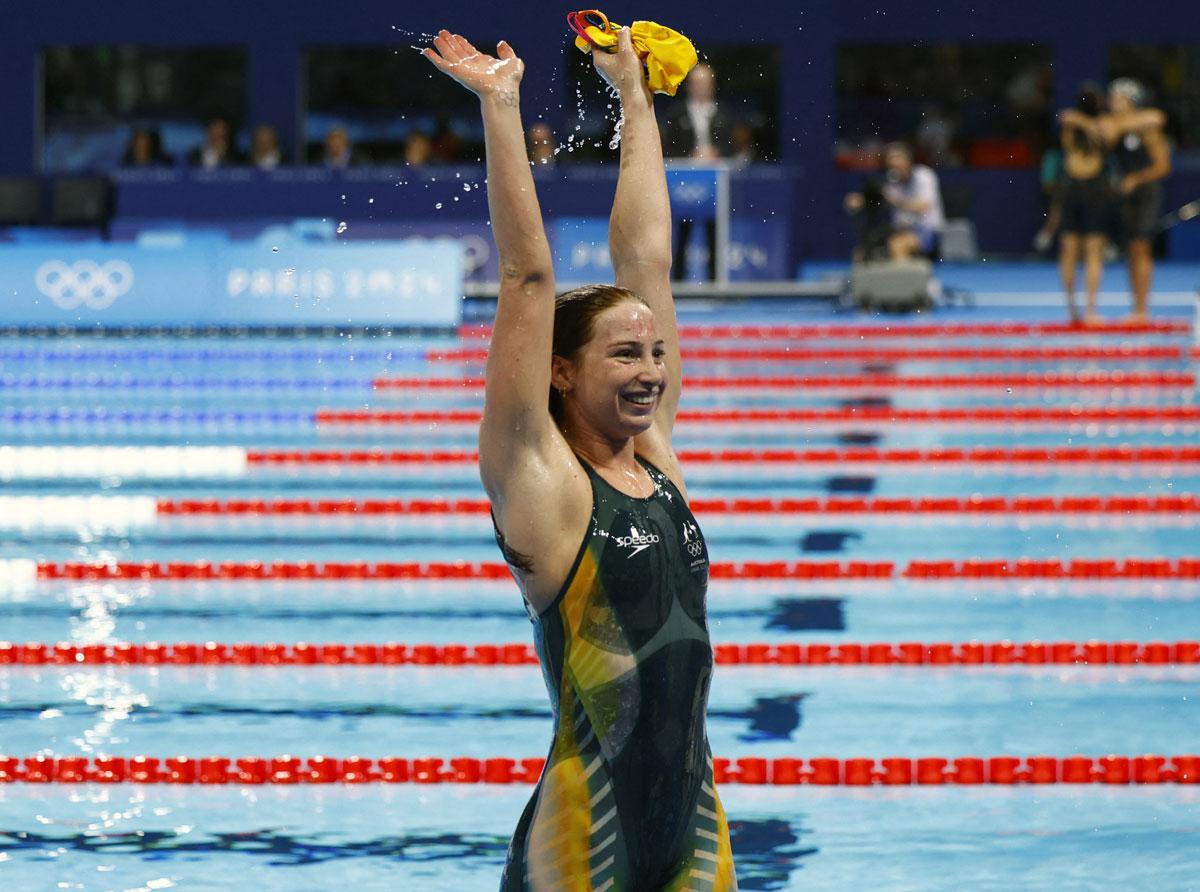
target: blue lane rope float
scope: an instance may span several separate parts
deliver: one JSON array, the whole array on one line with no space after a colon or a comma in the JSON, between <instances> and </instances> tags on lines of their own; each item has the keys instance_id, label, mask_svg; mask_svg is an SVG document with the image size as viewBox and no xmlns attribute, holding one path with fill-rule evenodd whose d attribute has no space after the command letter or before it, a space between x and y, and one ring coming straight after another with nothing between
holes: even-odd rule
<instances>
[{"instance_id":1,"label":"blue lane rope float","mask_svg":"<svg viewBox=\"0 0 1200 892\"><path fill-rule=\"evenodd\" d=\"M120 391L143 390L230 390L239 391L270 390L312 391L335 390L374 390L374 379L347 379L213 378L53 378L30 376L0 375L0 390L52 390L56 391L79 390L101 390Z\"/></svg>"},{"instance_id":2,"label":"blue lane rope float","mask_svg":"<svg viewBox=\"0 0 1200 892\"><path fill-rule=\"evenodd\" d=\"M125 361L174 363L179 362L357 362L426 361L444 351L435 348L347 350L287 349L240 349L236 350L147 348L138 350L90 349L26 349L0 350L0 361L25 362L93 362L116 363Z\"/></svg>"},{"instance_id":3,"label":"blue lane rope float","mask_svg":"<svg viewBox=\"0 0 1200 892\"><path fill-rule=\"evenodd\" d=\"M176 409L138 410L7 408L0 410L0 422L16 425L27 424L171 424L190 423L300 425L311 427L316 425L315 413L296 411L272 411L180 410Z\"/></svg>"}]
</instances>

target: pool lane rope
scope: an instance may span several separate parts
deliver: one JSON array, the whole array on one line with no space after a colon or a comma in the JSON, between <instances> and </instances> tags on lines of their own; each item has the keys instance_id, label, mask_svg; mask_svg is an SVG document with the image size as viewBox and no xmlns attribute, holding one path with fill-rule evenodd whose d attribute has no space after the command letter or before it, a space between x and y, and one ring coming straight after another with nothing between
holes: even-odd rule
<instances>
[{"instance_id":1,"label":"pool lane rope","mask_svg":"<svg viewBox=\"0 0 1200 892\"><path fill-rule=\"evenodd\" d=\"M853 423L878 424L1042 424L1191 423L1200 421L1200 406L1114 406L1102 407L1074 405L1059 407L1035 406L998 406L943 408L907 408L872 406L855 406L838 408L742 409L696 409L679 411L675 417L678 423L720 424ZM340 425L479 425L483 411L473 409L418 410L320 409L313 416L318 427ZM215 419L232 417L231 413L207 413ZM263 416L267 413L234 413L249 421L251 415Z\"/></svg>"},{"instance_id":2,"label":"pool lane rope","mask_svg":"<svg viewBox=\"0 0 1200 892\"><path fill-rule=\"evenodd\" d=\"M682 424L869 424L1080 424L1189 424L1200 421L1200 406L1006 406L943 408L902 408L867 405L836 408L746 409L696 409L679 411L675 419ZM149 409L19 408L0 408L0 424L47 426L171 426L190 425L296 427L395 425L435 428L439 426L464 425L477 428L483 417L479 409L397 410L320 409L316 411L272 410L196 410L177 408Z\"/></svg>"},{"instance_id":3,"label":"pool lane rope","mask_svg":"<svg viewBox=\"0 0 1200 892\"><path fill-rule=\"evenodd\" d=\"M198 582L309 581L351 582L356 581L511 581L510 569L501 562L343 562L263 561L189 562L121 561L110 563L69 562L63 563L39 562L27 559L0 559L0 584L30 585L40 581L77 581L88 582L122 580ZM926 582L960 580L1117 580L1128 581L1200 579L1200 557L1160 558L1103 558L1062 560L1026 557L1011 559L940 560L914 560L901 567L890 561L771 561L715 562L710 565L710 580L766 581L781 580L834 580L863 583L895 580L901 578Z\"/></svg>"},{"instance_id":4,"label":"pool lane rope","mask_svg":"<svg viewBox=\"0 0 1200 892\"><path fill-rule=\"evenodd\" d=\"M1193 328L1187 320L1163 320L1142 322L1106 322L1093 326L1059 322L1039 323L1004 321L989 323L945 323L878 325L838 325L685 324L679 327L680 338L687 340L766 340L910 338L995 337L1089 336L1115 334L1190 334ZM492 326L483 324L460 326L458 334L465 340L486 340L491 338Z\"/></svg>"},{"instance_id":5,"label":"pool lane rope","mask_svg":"<svg viewBox=\"0 0 1200 892\"><path fill-rule=\"evenodd\" d=\"M1196 385L1195 375L1185 372L1127 372L1109 371L1049 372L1038 374L1006 374L901 376L888 374L830 375L767 375L728 377L695 376L683 378L682 387L688 391L756 391L761 390L808 391L837 391L992 390L996 389L1050 391L1085 389L1163 389L1189 391ZM349 379L246 377L177 377L165 378L89 376L51 377L32 375L0 375L0 391L33 391L63 393L100 391L132 394L152 392L220 391L269 393L347 391L481 393L485 384L483 377L398 377Z\"/></svg>"},{"instance_id":6,"label":"pool lane rope","mask_svg":"<svg viewBox=\"0 0 1200 892\"><path fill-rule=\"evenodd\" d=\"M217 446L0 446L0 482L19 480L92 480L96 479L155 480L239 479L260 472L315 470L326 468L403 469L424 473L437 468L476 465L479 456L475 450L293 449L260 449ZM681 449L676 452L682 464L740 467L756 465L881 466L982 466L1006 471L1014 467L1065 465L1089 467L1106 464L1160 466L1200 464L1200 447L1122 445L1113 446L1044 448L1040 447L896 448L802 449L768 448L724 449Z\"/></svg>"},{"instance_id":7,"label":"pool lane rope","mask_svg":"<svg viewBox=\"0 0 1200 892\"><path fill-rule=\"evenodd\" d=\"M1034 496L994 497L977 495L969 497L865 498L855 497L755 499L694 499L689 503L692 511L702 515L916 514L989 515L1033 514L1161 514L1184 515L1200 513L1200 495L1182 493L1168 496ZM371 499L367 500L253 499L219 500L215 499L155 500L149 497L94 497L83 505L69 497L0 497L0 512L18 520L26 513L83 520L88 517L88 507L93 507L100 518L107 517L105 503L129 504L129 508L114 507L113 514L141 517L170 516L242 516L347 515L370 516L489 515L490 503L483 499Z\"/></svg>"},{"instance_id":8,"label":"pool lane rope","mask_svg":"<svg viewBox=\"0 0 1200 892\"><path fill-rule=\"evenodd\" d=\"M888 374L839 375L792 375L717 377L684 377L682 384L683 390L876 390L899 391L934 389L1001 389L1039 390L1110 388L1164 388L1190 390L1195 386L1195 375L1183 372L1146 372L1093 371L1089 372L1049 372L1041 374L1010 374L900 376ZM440 378L392 377L375 379L371 386L377 391L482 391L486 380L480 377Z\"/></svg>"},{"instance_id":9,"label":"pool lane rope","mask_svg":"<svg viewBox=\"0 0 1200 892\"><path fill-rule=\"evenodd\" d=\"M151 496L0 496L0 530L65 529L126 529L209 518L285 520L291 518L383 519L387 520L444 518L453 520L487 517L491 503L482 499L228 499L157 499ZM1084 516L1120 520L1135 516L1139 518L1194 521L1200 513L1200 495L1184 493L1166 496L1061 496L877 498L849 497L758 499L693 499L689 507L701 517L739 516L798 517L838 516L983 517L992 522L1035 518Z\"/></svg>"},{"instance_id":10,"label":"pool lane rope","mask_svg":"<svg viewBox=\"0 0 1200 892\"><path fill-rule=\"evenodd\" d=\"M829 362L834 361L879 363L909 361L1014 362L1099 360L1116 361L1153 360L1174 361L1186 360L1189 354L1183 347L1166 345L1124 346L966 347L814 347L796 346L740 348L732 347L682 347L680 357L686 362ZM426 361L433 363L484 363L487 357L487 348L458 348L427 351Z\"/></svg>"},{"instance_id":11,"label":"pool lane rope","mask_svg":"<svg viewBox=\"0 0 1200 892\"><path fill-rule=\"evenodd\" d=\"M1099 464L1140 464L1163 465L1200 463L1200 447L1145 446L1123 444L1118 446L1049 448L1041 447L893 448L807 449L765 448L727 449L679 449L676 454L683 464L760 465L798 464L827 465L945 465L972 464L996 466L1069 464L1091 466ZM253 466L355 465L362 466L440 466L478 463L478 452L467 450L274 450L253 449L245 451L244 464ZM4 448L0 446L0 469L4 458Z\"/></svg>"},{"instance_id":12,"label":"pool lane rope","mask_svg":"<svg viewBox=\"0 0 1200 892\"><path fill-rule=\"evenodd\" d=\"M0 783L51 784L297 785L330 784L535 784L545 767L545 758L387 757L382 758L280 755L275 757L179 756L0 756ZM1200 783L1200 755L1109 755L1093 757L1083 755L1053 756L826 758L713 758L713 775L716 784L795 786L801 785L866 787L887 786L1100 784L1105 785L1190 785Z\"/></svg>"},{"instance_id":13,"label":"pool lane rope","mask_svg":"<svg viewBox=\"0 0 1200 892\"><path fill-rule=\"evenodd\" d=\"M35 642L21 643L0 641L0 666L224 666L257 667L349 666L532 666L540 663L532 645L525 643L443 644L406 644L397 642L321 643L238 642L114 643ZM910 666L918 667L1079 665L1162 666L1188 666L1200 664L1200 640L1162 641L1034 641L965 642L717 643L713 648L715 663L724 666Z\"/></svg>"},{"instance_id":14,"label":"pool lane rope","mask_svg":"<svg viewBox=\"0 0 1200 892\"><path fill-rule=\"evenodd\" d=\"M913 347L875 347L871 346L813 347L799 345L772 347L683 346L682 359L692 361L777 362L895 362L908 360L1004 362L1096 360L1125 361L1155 360L1179 362L1194 354L1190 349L1171 344L1096 346L1069 345L989 347L985 346ZM80 349L38 348L0 349L0 362L15 364L62 363L77 366L96 362L108 366L162 364L176 367L190 363L210 366L216 363L241 363L321 365L377 363L483 363L488 351L483 347L421 347L382 349L356 347L344 349L292 348L186 348Z\"/></svg>"}]
</instances>

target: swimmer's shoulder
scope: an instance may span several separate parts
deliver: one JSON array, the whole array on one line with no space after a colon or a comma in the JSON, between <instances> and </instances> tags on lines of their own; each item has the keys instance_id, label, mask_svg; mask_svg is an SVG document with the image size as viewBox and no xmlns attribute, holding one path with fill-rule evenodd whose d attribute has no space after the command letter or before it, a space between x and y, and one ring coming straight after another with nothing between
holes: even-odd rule
<instances>
[{"instance_id":1,"label":"swimmer's shoulder","mask_svg":"<svg viewBox=\"0 0 1200 892\"><path fill-rule=\"evenodd\" d=\"M499 474L494 463L489 473L480 473L492 504L494 517L506 549L527 559L527 569L518 567L518 581L531 607L539 613L552 601L565 582L578 553L580 544L590 527L592 508L592 488L587 473L563 440L561 449L514 451L507 467Z\"/></svg>"}]
</instances>

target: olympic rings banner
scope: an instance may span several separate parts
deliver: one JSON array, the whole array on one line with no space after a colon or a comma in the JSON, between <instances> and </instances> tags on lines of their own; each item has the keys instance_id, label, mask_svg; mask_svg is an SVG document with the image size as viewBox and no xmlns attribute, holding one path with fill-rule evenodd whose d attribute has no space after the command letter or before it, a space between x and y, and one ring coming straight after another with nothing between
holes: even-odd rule
<instances>
[{"instance_id":1,"label":"olympic rings banner","mask_svg":"<svg viewBox=\"0 0 1200 892\"><path fill-rule=\"evenodd\" d=\"M181 239L163 244L65 242L55 245L0 245L0 324L11 326L152 326L157 325L404 326L449 327L460 324L463 289L463 251L459 242L448 239L324 244L290 240L239 242L211 238Z\"/></svg>"}]
</instances>

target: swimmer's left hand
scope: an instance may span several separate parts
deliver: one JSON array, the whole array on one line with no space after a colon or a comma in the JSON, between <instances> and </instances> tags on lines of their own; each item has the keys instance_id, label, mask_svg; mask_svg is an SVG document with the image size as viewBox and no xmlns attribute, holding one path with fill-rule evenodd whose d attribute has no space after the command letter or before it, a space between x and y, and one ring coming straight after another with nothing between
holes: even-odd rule
<instances>
[{"instance_id":1,"label":"swimmer's left hand","mask_svg":"<svg viewBox=\"0 0 1200 892\"><path fill-rule=\"evenodd\" d=\"M624 98L628 95L650 95L643 64L633 47L630 29L626 27L619 31L617 52L611 53L592 49L591 53L596 70L606 82Z\"/></svg>"}]
</instances>

